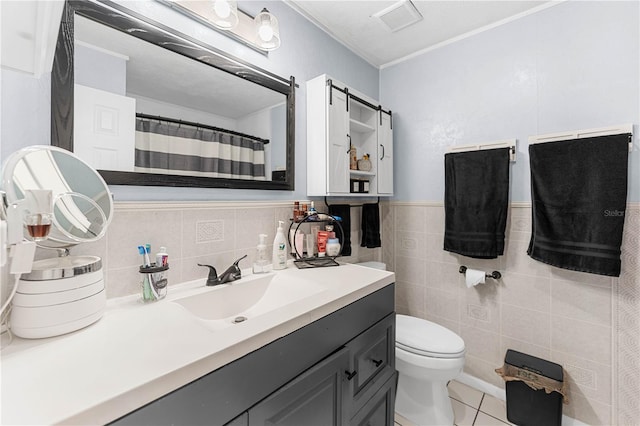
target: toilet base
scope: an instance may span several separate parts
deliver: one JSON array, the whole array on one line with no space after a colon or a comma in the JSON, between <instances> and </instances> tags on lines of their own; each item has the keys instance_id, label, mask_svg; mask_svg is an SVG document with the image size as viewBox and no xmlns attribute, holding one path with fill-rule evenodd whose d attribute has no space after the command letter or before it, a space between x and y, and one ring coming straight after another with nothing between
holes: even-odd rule
<instances>
[{"instance_id":1,"label":"toilet base","mask_svg":"<svg viewBox=\"0 0 640 426\"><path fill-rule=\"evenodd\" d=\"M447 388L447 382L443 381L426 382L422 380L416 380L409 376L399 373L395 411L402 416L416 425L423 426L450 426L454 424L454 416L452 407Z\"/></svg>"}]
</instances>

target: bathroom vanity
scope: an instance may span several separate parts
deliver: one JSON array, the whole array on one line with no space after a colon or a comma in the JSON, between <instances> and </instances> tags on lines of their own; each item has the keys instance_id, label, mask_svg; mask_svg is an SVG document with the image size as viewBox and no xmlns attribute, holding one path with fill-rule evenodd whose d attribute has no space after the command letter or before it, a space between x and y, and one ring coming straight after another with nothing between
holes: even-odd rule
<instances>
[{"instance_id":1,"label":"bathroom vanity","mask_svg":"<svg viewBox=\"0 0 640 426\"><path fill-rule=\"evenodd\" d=\"M167 299L143 306L133 297L110 301L104 318L92 326L68 335L40 341L17 340L2 352L2 424L104 423L121 424L226 424L234 425L285 424L353 424L392 425L397 377L394 352L395 328L393 273L352 265L336 267L301 270L292 268L260 276L249 276L232 284L208 288L201 279L170 288Z\"/></svg>"}]
</instances>

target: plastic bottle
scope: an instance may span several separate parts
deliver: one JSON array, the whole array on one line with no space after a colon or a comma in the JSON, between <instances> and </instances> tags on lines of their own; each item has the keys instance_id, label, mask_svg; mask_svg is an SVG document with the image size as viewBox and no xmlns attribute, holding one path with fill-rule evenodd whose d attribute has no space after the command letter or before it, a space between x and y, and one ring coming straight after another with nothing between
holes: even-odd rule
<instances>
[{"instance_id":1,"label":"plastic bottle","mask_svg":"<svg viewBox=\"0 0 640 426\"><path fill-rule=\"evenodd\" d=\"M340 244L338 239L336 238L330 238L327 240L326 247L326 253L328 256L335 257L339 255L340 251Z\"/></svg>"},{"instance_id":2,"label":"plastic bottle","mask_svg":"<svg viewBox=\"0 0 640 426\"><path fill-rule=\"evenodd\" d=\"M160 247L160 251L156 254L156 267L160 267L169 265L168 264L168 255L166 247Z\"/></svg>"},{"instance_id":3,"label":"plastic bottle","mask_svg":"<svg viewBox=\"0 0 640 426\"><path fill-rule=\"evenodd\" d=\"M263 273L267 272L267 268L269 263L267 255L267 251L266 240L267 234L259 234L259 243L256 248L256 256L253 265L253 273L256 274Z\"/></svg>"},{"instance_id":4,"label":"plastic bottle","mask_svg":"<svg viewBox=\"0 0 640 426\"><path fill-rule=\"evenodd\" d=\"M286 248L287 247L285 235L282 227L284 223L283 221L279 221L279 224L273 244L273 250L272 261L274 270L285 269L287 257Z\"/></svg>"}]
</instances>

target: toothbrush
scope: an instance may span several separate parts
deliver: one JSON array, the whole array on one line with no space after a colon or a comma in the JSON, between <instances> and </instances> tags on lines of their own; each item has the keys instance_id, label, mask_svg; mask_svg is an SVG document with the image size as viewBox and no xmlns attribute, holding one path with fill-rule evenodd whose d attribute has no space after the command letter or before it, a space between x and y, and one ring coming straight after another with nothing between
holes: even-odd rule
<instances>
[{"instance_id":1,"label":"toothbrush","mask_svg":"<svg viewBox=\"0 0 640 426\"><path fill-rule=\"evenodd\" d=\"M143 266L146 267L150 267L150 262L148 252L145 246L139 245L138 248L139 254L143 256Z\"/></svg>"}]
</instances>

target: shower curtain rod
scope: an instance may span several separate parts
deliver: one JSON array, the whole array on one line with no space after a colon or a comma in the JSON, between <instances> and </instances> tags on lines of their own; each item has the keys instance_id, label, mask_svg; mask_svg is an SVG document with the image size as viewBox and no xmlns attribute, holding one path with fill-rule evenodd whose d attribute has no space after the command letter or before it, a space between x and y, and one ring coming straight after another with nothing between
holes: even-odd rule
<instances>
[{"instance_id":1,"label":"shower curtain rod","mask_svg":"<svg viewBox=\"0 0 640 426\"><path fill-rule=\"evenodd\" d=\"M162 121L172 123L210 130L215 131L222 132L233 135L243 137L254 140L258 142L261 142L266 145L271 142L267 139L263 139L258 137L243 133L235 131L199 123L169 118L157 115L152 115L141 113L136 113L137 118Z\"/></svg>"}]
</instances>

